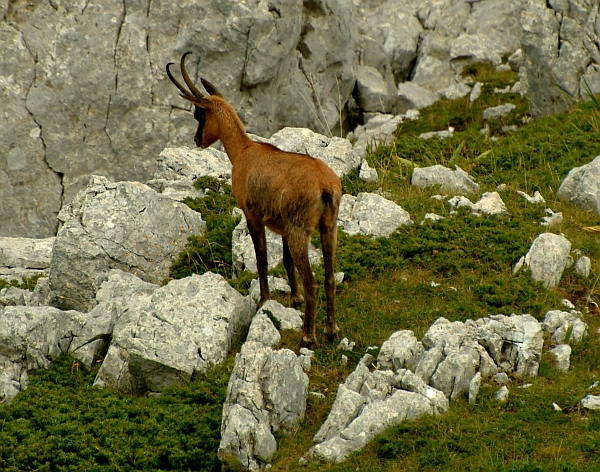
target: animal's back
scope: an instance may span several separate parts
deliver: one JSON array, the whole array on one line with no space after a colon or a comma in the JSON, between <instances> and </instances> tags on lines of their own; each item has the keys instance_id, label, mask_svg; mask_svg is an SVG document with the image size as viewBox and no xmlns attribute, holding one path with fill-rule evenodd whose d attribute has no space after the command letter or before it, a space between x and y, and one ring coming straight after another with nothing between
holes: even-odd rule
<instances>
[{"instance_id":1,"label":"animal's back","mask_svg":"<svg viewBox=\"0 0 600 472\"><path fill-rule=\"evenodd\" d=\"M247 176L246 189L246 202L247 210L258 217L271 229L280 234L286 234L288 226L296 228L300 225L308 231L314 230L325 207L333 205L337 207L342 194L341 182L334 172L323 161L304 154L284 152L272 146L264 147L249 160L248 168L242 173ZM236 176L234 165L234 188Z\"/></svg>"}]
</instances>

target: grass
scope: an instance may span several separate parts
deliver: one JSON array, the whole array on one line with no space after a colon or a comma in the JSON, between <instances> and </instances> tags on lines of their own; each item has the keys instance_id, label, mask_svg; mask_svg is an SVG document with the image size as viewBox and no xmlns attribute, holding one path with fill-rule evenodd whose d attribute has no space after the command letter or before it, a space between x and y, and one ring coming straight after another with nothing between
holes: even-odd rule
<instances>
[{"instance_id":1,"label":"grass","mask_svg":"<svg viewBox=\"0 0 600 472\"><path fill-rule=\"evenodd\" d=\"M15 287L26 290L33 291L35 288L39 279L39 278L47 276L44 274L40 274L30 277L23 277L22 283L16 279L8 280L4 279L0 279L0 290L10 287Z\"/></svg>"},{"instance_id":2,"label":"grass","mask_svg":"<svg viewBox=\"0 0 600 472\"><path fill-rule=\"evenodd\" d=\"M600 470L600 415L578 408L578 401L588 393L600 394L600 388L587 389L600 375L600 345L595 331L600 325L600 235L584 229L600 225L600 216L556 200L556 190L570 169L590 161L600 153L600 109L592 102L580 105L568 114L529 122L527 102L518 95L499 95L492 92L518 80L513 72L496 73L490 66L474 66L465 72L484 84L482 97L473 103L466 99L439 102L423 112L419 120L401 124L396 141L373 150L367 160L379 172L379 182L363 183L354 172L343 179L344 192L355 194L379 189L407 210L416 224L399 230L384 240L340 234L336 270L345 272L345 282L338 287L337 312L342 335L357 343L344 366L339 350L324 343L316 349L309 375L309 391L323 393L323 397L309 395L306 415L301 427L290 436L281 436L272 471L302 471L409 470L420 471L587 471ZM591 335L573 348L569 373L557 372L550 354L544 351L539 371L530 388L520 389L523 379L511 378L509 402L500 405L494 398L498 385L485 380L476 403L452 402L448 414L425 418L394 427L340 464L298 464L298 460L312 446L312 438L326 418L338 387L370 346L378 346L397 329L412 329L419 339L439 316L462 321L494 314L529 313L541 321L548 310L560 308L563 297L572 301L584 314ZM30 388L8 406L0 405L0 470L215 470L221 408L232 357L207 376L167 392L158 400L90 388L93 373L78 371L69 358L33 375ZM568 267L557 289L546 290L524 271L512 276L512 266L526 252L536 236L547 230L540 225L544 207L528 204L515 190L542 192L549 208L563 213L563 223L548 230L566 235L575 249L592 259L592 276L583 279ZM205 236L191 241L172 271L173 278L210 269L231 277L231 209L235 202L223 182L203 181L200 188L212 188L205 199L186 202L201 213L209 228ZM430 198L440 189L417 189L409 185L412 167L434 165L458 165L475 177L484 193L505 182L509 188L500 194L510 214L504 217L474 217L464 210L451 217L445 203ZM510 101L517 107L509 116L488 124L493 141L481 134L483 109ZM419 133L455 127L452 138L420 140ZM296 348L300 334L283 332L282 346ZM316 322L322 332L326 312L323 288ZM254 276L246 273L232 282L243 293ZM447 217L439 223L418 224L429 211ZM314 267L320 285L323 281L322 267ZM502 131L508 125L519 125L515 132ZM281 266L271 272L283 277ZM286 296L275 296L286 305ZM554 401L563 411L551 408Z\"/></svg>"}]
</instances>

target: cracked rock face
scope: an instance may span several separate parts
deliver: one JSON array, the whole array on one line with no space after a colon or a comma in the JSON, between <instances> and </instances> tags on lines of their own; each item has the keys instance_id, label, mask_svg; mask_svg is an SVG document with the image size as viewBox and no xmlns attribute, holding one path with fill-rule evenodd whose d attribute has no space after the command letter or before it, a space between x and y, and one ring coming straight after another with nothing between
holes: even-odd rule
<instances>
[{"instance_id":1,"label":"cracked rock face","mask_svg":"<svg viewBox=\"0 0 600 472\"><path fill-rule=\"evenodd\" d=\"M160 195L145 185L135 182L125 182L113 183L102 177L94 177L86 189L78 194L74 201L61 212L60 218L63 223L55 242L49 278L54 304L60 308L87 311L93 307L95 293L100 283L98 277L112 269L120 269L134 273L144 280L156 284L160 283L169 274L169 267L185 246L188 236L202 234L206 226L200 215L185 205Z\"/></svg>"},{"instance_id":2,"label":"cracked rock face","mask_svg":"<svg viewBox=\"0 0 600 472\"><path fill-rule=\"evenodd\" d=\"M236 461L251 471L263 470L278 448L273 433L279 431L289 434L293 429L298 427L304 416L308 391L308 377L303 370L299 359L289 348L275 351L271 348L271 337L265 345L258 337L253 336L254 340L248 340L237 355L233 371L228 386L226 400L223 407L223 416L221 430L222 436L218 454L222 462ZM263 315L256 315L250 328L251 333L270 325L268 329L277 331L268 318Z\"/></svg>"},{"instance_id":3,"label":"cracked rock face","mask_svg":"<svg viewBox=\"0 0 600 472\"><path fill-rule=\"evenodd\" d=\"M161 288L138 280L134 282L135 276L115 270L102 287L98 297L99 305L89 314L113 319L112 341L95 381L94 385L101 386L107 385L116 388L158 392L174 384L189 380L195 371L202 371L224 360L232 344L239 339L248 327L255 312L255 306L250 297L244 297L232 288L220 275L209 272L201 276L196 275L173 281ZM131 286L139 286L136 290L131 291Z\"/></svg>"}]
</instances>

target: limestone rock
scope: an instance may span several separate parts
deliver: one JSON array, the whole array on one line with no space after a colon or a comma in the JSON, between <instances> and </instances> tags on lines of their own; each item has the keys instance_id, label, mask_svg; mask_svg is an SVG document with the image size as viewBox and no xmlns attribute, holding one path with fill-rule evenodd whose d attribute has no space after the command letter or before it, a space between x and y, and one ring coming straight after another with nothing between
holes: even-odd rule
<instances>
[{"instance_id":1,"label":"limestone rock","mask_svg":"<svg viewBox=\"0 0 600 472\"><path fill-rule=\"evenodd\" d=\"M288 434L299 425L304 416L308 389L308 377L303 371L298 358L293 352L287 349L275 351L259 342L249 341L244 344L240 353L236 355L236 362L228 385L227 396L223 409L223 417L221 429L221 440L218 453L221 460L226 462L231 455L250 470L259 470L269 463L277 448L276 442L273 432L282 431Z\"/></svg>"},{"instance_id":2,"label":"limestone rock","mask_svg":"<svg viewBox=\"0 0 600 472\"><path fill-rule=\"evenodd\" d=\"M542 326L545 331L550 334L553 345L559 345L563 343L580 342L587 333L587 325L582 319L582 314L574 310L566 312L559 310L551 310L546 313ZM570 330L570 335L568 340L564 339Z\"/></svg>"},{"instance_id":3,"label":"limestone rock","mask_svg":"<svg viewBox=\"0 0 600 472\"><path fill-rule=\"evenodd\" d=\"M555 364L557 369L563 372L567 372L569 368L570 364L570 360L571 348L568 344L560 344L555 347L548 352L552 353L555 357Z\"/></svg>"},{"instance_id":4,"label":"limestone rock","mask_svg":"<svg viewBox=\"0 0 600 472\"><path fill-rule=\"evenodd\" d=\"M512 104L509 103L502 105L485 109L483 112L483 119L488 120L497 119L507 115L517 107Z\"/></svg>"},{"instance_id":5,"label":"limestone rock","mask_svg":"<svg viewBox=\"0 0 600 472\"><path fill-rule=\"evenodd\" d=\"M409 214L397 204L378 195L373 193L359 193L357 197L347 194L342 196L338 216L338 224L341 229L349 235L359 234L364 235L370 235L374 237L387 237L400 226L413 224Z\"/></svg>"},{"instance_id":6,"label":"limestone rock","mask_svg":"<svg viewBox=\"0 0 600 472\"><path fill-rule=\"evenodd\" d=\"M415 168L412 175L411 184L421 188L425 188L440 184L441 190L463 195L479 191L479 185L465 172L457 166L455 171L440 165L436 165L431 167L421 168Z\"/></svg>"},{"instance_id":7,"label":"limestone rock","mask_svg":"<svg viewBox=\"0 0 600 472\"><path fill-rule=\"evenodd\" d=\"M99 304L93 311L106 310L116 314L112 334L112 342L95 380L95 386L109 385L115 388L131 388L131 384L139 391L159 392L171 385L189 380L195 371L203 371L212 365L222 362L227 355L232 344L245 333L255 312L255 306L249 297L244 297L236 291L219 275L208 272L201 276L195 274L184 279L174 280L162 287L151 287L128 294L129 288L118 277L110 282L118 287L110 296L106 286L101 290Z\"/></svg>"},{"instance_id":8,"label":"limestone rock","mask_svg":"<svg viewBox=\"0 0 600 472\"><path fill-rule=\"evenodd\" d=\"M586 256L581 256L575 264L574 271L581 276L586 278L589 277L590 272L591 268L591 260Z\"/></svg>"},{"instance_id":9,"label":"limestone rock","mask_svg":"<svg viewBox=\"0 0 600 472\"><path fill-rule=\"evenodd\" d=\"M61 212L60 217L63 224L56 238L49 277L54 303L61 308L75 308L85 312L93 307L95 293L99 286L98 277L112 269L117 268L129 271L152 283L159 283L168 275L170 266L185 246L188 236L203 234L206 226L200 215L185 205L160 195L145 185L134 182L113 183L102 177L94 177L85 191L80 192L76 199Z\"/></svg>"},{"instance_id":10,"label":"limestone rock","mask_svg":"<svg viewBox=\"0 0 600 472\"><path fill-rule=\"evenodd\" d=\"M599 396L588 394L580 401L581 406L584 408L592 410L599 410L600 408L600 396Z\"/></svg>"},{"instance_id":11,"label":"limestone rock","mask_svg":"<svg viewBox=\"0 0 600 472\"><path fill-rule=\"evenodd\" d=\"M414 370L418 356L423 352L423 348L422 344L418 342L412 331L408 330L402 330L394 333L383 343L380 349L377 360L379 368L396 371L403 368Z\"/></svg>"},{"instance_id":12,"label":"limestone rock","mask_svg":"<svg viewBox=\"0 0 600 472\"><path fill-rule=\"evenodd\" d=\"M508 214L506 206L497 192L485 192L477 202L471 206L471 212L476 215L495 215L499 216Z\"/></svg>"},{"instance_id":13,"label":"limestone rock","mask_svg":"<svg viewBox=\"0 0 600 472\"><path fill-rule=\"evenodd\" d=\"M353 149L352 145L347 139L336 137L329 138L323 135L304 128L285 128L272 135L268 142L285 151L307 154L314 158L318 158L327 164L336 174L340 178L359 166L362 162L362 158Z\"/></svg>"},{"instance_id":14,"label":"limestone rock","mask_svg":"<svg viewBox=\"0 0 600 472\"><path fill-rule=\"evenodd\" d=\"M534 240L529 251L525 257L525 264L530 268L532 275L533 281L543 281L545 288L552 288L558 285L563 272L565 268L572 264L572 260L569 254L571 249L571 243L563 236L550 233L543 233Z\"/></svg>"},{"instance_id":15,"label":"limestone rock","mask_svg":"<svg viewBox=\"0 0 600 472\"><path fill-rule=\"evenodd\" d=\"M600 216L600 156L598 156L589 163L583 166L572 169L568 174L561 184L558 190L557 195L559 199L572 203L581 208L593 211Z\"/></svg>"}]
</instances>

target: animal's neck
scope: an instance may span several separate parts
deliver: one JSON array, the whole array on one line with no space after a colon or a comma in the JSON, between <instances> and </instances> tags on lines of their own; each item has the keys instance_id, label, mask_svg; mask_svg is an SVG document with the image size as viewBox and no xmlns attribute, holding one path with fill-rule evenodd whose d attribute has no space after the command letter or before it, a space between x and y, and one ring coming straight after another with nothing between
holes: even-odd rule
<instances>
[{"instance_id":1,"label":"animal's neck","mask_svg":"<svg viewBox=\"0 0 600 472\"><path fill-rule=\"evenodd\" d=\"M251 142L240 119L231 106L224 106L222 112L219 117L220 139L230 160L234 166L236 158Z\"/></svg>"}]
</instances>

